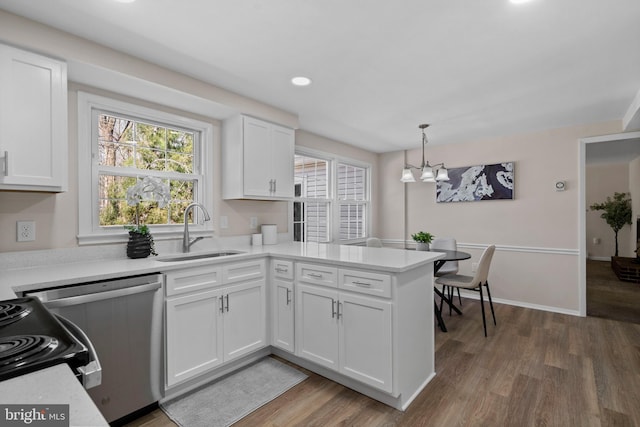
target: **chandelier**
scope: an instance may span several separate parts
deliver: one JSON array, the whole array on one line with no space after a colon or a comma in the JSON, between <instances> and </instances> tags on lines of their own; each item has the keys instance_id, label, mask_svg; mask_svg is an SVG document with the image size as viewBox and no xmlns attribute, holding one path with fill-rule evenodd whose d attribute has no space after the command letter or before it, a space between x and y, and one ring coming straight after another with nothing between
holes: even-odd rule
<instances>
[{"instance_id":1,"label":"chandelier","mask_svg":"<svg viewBox=\"0 0 640 427\"><path fill-rule=\"evenodd\" d=\"M405 183L412 182L417 182L411 169L421 170L420 180L426 182L449 181L448 172L443 163L439 163L432 166L428 161L425 161L425 147L428 141L426 137L425 130L429 125L427 124L422 124L418 126L422 131L422 165L419 167L406 163L402 171L401 182Z\"/></svg>"}]
</instances>

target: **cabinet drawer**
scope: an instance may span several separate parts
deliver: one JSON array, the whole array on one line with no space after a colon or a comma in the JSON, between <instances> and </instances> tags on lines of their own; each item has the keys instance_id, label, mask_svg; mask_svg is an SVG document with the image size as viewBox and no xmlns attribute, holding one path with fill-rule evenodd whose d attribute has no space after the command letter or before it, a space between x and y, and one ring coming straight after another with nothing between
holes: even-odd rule
<instances>
[{"instance_id":1,"label":"cabinet drawer","mask_svg":"<svg viewBox=\"0 0 640 427\"><path fill-rule=\"evenodd\" d=\"M204 266L206 267L198 267L189 269L166 273L166 295L171 296L201 290L213 288L222 284L220 267Z\"/></svg>"},{"instance_id":2,"label":"cabinet drawer","mask_svg":"<svg viewBox=\"0 0 640 427\"><path fill-rule=\"evenodd\" d=\"M339 288L356 292L368 294L387 298L391 298L391 279L389 275L364 271L341 269L339 271Z\"/></svg>"},{"instance_id":3,"label":"cabinet drawer","mask_svg":"<svg viewBox=\"0 0 640 427\"><path fill-rule=\"evenodd\" d=\"M284 260L272 260L271 265L271 269L272 277L275 277L288 280L293 280L294 276L293 262Z\"/></svg>"},{"instance_id":4,"label":"cabinet drawer","mask_svg":"<svg viewBox=\"0 0 640 427\"><path fill-rule=\"evenodd\" d=\"M338 269L332 267L320 265L301 263L296 263L296 277L298 281L303 282L337 288L337 283Z\"/></svg>"},{"instance_id":5,"label":"cabinet drawer","mask_svg":"<svg viewBox=\"0 0 640 427\"><path fill-rule=\"evenodd\" d=\"M222 268L222 276L225 285L232 283L260 278L264 277L266 272L265 262L262 258L261 260L250 261L225 265Z\"/></svg>"}]
</instances>

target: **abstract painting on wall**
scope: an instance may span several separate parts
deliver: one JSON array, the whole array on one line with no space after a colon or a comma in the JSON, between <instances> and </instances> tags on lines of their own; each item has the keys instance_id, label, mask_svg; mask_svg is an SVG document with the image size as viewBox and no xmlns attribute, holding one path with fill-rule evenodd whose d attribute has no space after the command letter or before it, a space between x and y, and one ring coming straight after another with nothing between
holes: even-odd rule
<instances>
[{"instance_id":1,"label":"abstract painting on wall","mask_svg":"<svg viewBox=\"0 0 640 427\"><path fill-rule=\"evenodd\" d=\"M448 169L450 181L439 181L436 185L436 202L453 202L510 199L514 199L514 162L466 167Z\"/></svg>"}]
</instances>

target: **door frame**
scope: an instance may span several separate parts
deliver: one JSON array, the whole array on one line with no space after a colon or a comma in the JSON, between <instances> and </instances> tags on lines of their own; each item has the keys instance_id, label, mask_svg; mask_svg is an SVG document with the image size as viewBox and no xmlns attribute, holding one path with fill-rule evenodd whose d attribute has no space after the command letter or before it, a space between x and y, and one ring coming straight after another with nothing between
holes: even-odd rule
<instances>
[{"instance_id":1,"label":"door frame","mask_svg":"<svg viewBox=\"0 0 640 427\"><path fill-rule=\"evenodd\" d=\"M579 228L578 232L579 238L579 315L585 317L587 311L586 302L586 261L587 257L586 240L586 162L586 153L587 145L592 143L611 142L616 142L640 138L640 131L634 131L593 137L581 138L579 142L579 219L578 224Z\"/></svg>"}]
</instances>

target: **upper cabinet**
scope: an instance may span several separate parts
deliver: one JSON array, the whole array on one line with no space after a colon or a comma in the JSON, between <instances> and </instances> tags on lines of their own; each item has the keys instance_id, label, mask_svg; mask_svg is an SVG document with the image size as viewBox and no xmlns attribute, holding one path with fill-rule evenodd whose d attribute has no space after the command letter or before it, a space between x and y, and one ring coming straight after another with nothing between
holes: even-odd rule
<instances>
[{"instance_id":1,"label":"upper cabinet","mask_svg":"<svg viewBox=\"0 0 640 427\"><path fill-rule=\"evenodd\" d=\"M67 96L67 68L66 63L50 58L4 45L0 45L0 190L43 191L56 192L66 191L68 183Z\"/></svg>"},{"instance_id":2,"label":"upper cabinet","mask_svg":"<svg viewBox=\"0 0 640 427\"><path fill-rule=\"evenodd\" d=\"M293 176L295 139L294 130L247 116L240 115L225 121L223 128L222 156L223 160L223 198L230 199L289 200L293 198L294 190Z\"/></svg>"}]
</instances>

